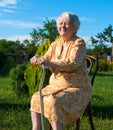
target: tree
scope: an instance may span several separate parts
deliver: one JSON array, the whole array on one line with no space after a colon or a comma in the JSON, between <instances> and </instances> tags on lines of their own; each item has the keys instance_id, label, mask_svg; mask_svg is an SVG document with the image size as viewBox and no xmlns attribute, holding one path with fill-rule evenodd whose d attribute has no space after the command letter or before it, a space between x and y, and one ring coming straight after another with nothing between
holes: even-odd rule
<instances>
[{"instance_id":1,"label":"tree","mask_svg":"<svg viewBox=\"0 0 113 130\"><path fill-rule=\"evenodd\" d=\"M92 50L92 54L98 57L104 55L108 55L109 54L108 51L109 50L105 44L104 43L103 39L102 39L97 36L95 36L99 38L97 39L96 37L96 39L93 37L91 37L91 41L93 45L94 48Z\"/></svg>"},{"instance_id":2,"label":"tree","mask_svg":"<svg viewBox=\"0 0 113 130\"><path fill-rule=\"evenodd\" d=\"M97 49L102 52L100 52L101 55L106 53L107 54L108 54L108 50L111 50L111 54L109 54L113 57L113 37L112 32L113 30L112 25L109 25L108 27L103 30L105 31L98 33L99 34L95 35L95 39L94 37L91 37L91 41L93 45L95 48L96 49ZM107 43L111 43L112 45L112 49L107 48L107 45L105 45L106 41Z\"/></svg>"},{"instance_id":3,"label":"tree","mask_svg":"<svg viewBox=\"0 0 113 130\"><path fill-rule=\"evenodd\" d=\"M113 35L112 34L113 30L112 25L109 25L107 29L106 27L105 30L103 32L103 38L106 42L110 42L112 44L111 55L113 58Z\"/></svg>"},{"instance_id":4,"label":"tree","mask_svg":"<svg viewBox=\"0 0 113 130\"><path fill-rule=\"evenodd\" d=\"M3 39L1 40L0 41L0 51L6 54L24 54L24 48L25 48L23 44L21 44L19 40L15 41L8 41L4 39Z\"/></svg>"},{"instance_id":5,"label":"tree","mask_svg":"<svg viewBox=\"0 0 113 130\"><path fill-rule=\"evenodd\" d=\"M44 23L43 28L33 29L33 32L31 33L30 34L32 38L32 42L36 44L39 43L37 44L43 43L41 42L49 39L50 39L50 42L54 41L58 35L57 26L56 25L56 21L54 20L49 21L47 18L45 22L44 20Z\"/></svg>"},{"instance_id":6,"label":"tree","mask_svg":"<svg viewBox=\"0 0 113 130\"><path fill-rule=\"evenodd\" d=\"M19 42L21 41L15 41L17 42L12 41L8 41L4 39L3 39L1 40L0 41L0 65L1 63L0 68L0 73L3 74L1 73L6 74L8 74L10 69L15 66L18 65L16 64L24 61L24 60L22 56L20 56L24 54L24 46Z\"/></svg>"},{"instance_id":7,"label":"tree","mask_svg":"<svg viewBox=\"0 0 113 130\"><path fill-rule=\"evenodd\" d=\"M31 42L30 41L26 39L26 40L23 41L23 43L25 46L24 52L26 57L26 60L33 56L36 52L37 48L37 45L35 43Z\"/></svg>"}]
</instances>

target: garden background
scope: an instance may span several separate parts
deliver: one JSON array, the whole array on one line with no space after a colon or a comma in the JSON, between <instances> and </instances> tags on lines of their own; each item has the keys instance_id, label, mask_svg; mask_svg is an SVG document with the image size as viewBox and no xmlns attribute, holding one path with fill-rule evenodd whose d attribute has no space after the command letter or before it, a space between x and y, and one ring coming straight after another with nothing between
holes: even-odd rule
<instances>
[{"instance_id":1,"label":"garden background","mask_svg":"<svg viewBox=\"0 0 113 130\"><path fill-rule=\"evenodd\" d=\"M0 130L31 130L31 120L29 108L30 108L30 100L33 93L38 90L38 85L40 81L40 78L42 71L41 69L35 67L29 63L29 59L36 54L43 55L47 50L52 41L59 37L56 26L55 20L50 21L47 19L44 23L43 28L35 29L30 33L32 39L30 40L27 39L22 42L18 41L20 40L14 41L8 41L5 39L0 40ZM108 47L105 42L110 42L113 46L113 38L112 34L113 30L112 25L109 25L99 33L92 37L91 38L92 46L87 48L87 54L94 55L92 56L98 57L99 61L98 71L95 80L93 87L92 107L92 111L95 128L97 130L113 130L113 66L112 57L113 57L112 53L113 47ZM81 130L90 130L90 126L89 126L87 117L84 113L84 115L81 119ZM64 128L66 130L74 130L75 125L71 126L65 125ZM44 85L48 84L48 78L46 78ZM47 70L47 77L50 77L50 72ZM45 124L47 127L47 121L45 118ZM108 61L107 56L111 56Z\"/></svg>"}]
</instances>

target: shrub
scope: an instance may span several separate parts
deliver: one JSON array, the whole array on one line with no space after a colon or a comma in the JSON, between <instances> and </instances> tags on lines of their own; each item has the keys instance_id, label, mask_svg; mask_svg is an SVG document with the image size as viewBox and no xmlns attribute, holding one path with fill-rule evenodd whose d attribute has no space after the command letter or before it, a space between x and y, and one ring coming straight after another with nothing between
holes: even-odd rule
<instances>
[{"instance_id":1,"label":"shrub","mask_svg":"<svg viewBox=\"0 0 113 130\"><path fill-rule=\"evenodd\" d=\"M32 96L33 93L39 90L39 86L42 73L42 68L40 67L36 67L30 64L29 64L27 69L26 70L24 74L25 81L27 86L28 86L30 96ZM46 70L46 78L45 78L43 87L47 85L49 80L50 75L50 71L48 70Z\"/></svg>"},{"instance_id":2,"label":"shrub","mask_svg":"<svg viewBox=\"0 0 113 130\"><path fill-rule=\"evenodd\" d=\"M113 62L109 63L108 64L108 69L109 71L113 71Z\"/></svg>"},{"instance_id":3,"label":"shrub","mask_svg":"<svg viewBox=\"0 0 113 130\"><path fill-rule=\"evenodd\" d=\"M0 67L1 69L4 65L6 60L6 55L4 53L0 52Z\"/></svg>"},{"instance_id":4,"label":"shrub","mask_svg":"<svg viewBox=\"0 0 113 130\"><path fill-rule=\"evenodd\" d=\"M108 65L106 61L101 59L101 60L98 61L98 71L107 71L108 69Z\"/></svg>"},{"instance_id":5,"label":"shrub","mask_svg":"<svg viewBox=\"0 0 113 130\"><path fill-rule=\"evenodd\" d=\"M10 70L9 76L11 80L11 84L13 89L13 92L14 90L18 97L19 96L22 94L28 94L28 88L25 82L24 76L24 72L26 68L27 65L25 64L22 64L18 65Z\"/></svg>"},{"instance_id":6,"label":"shrub","mask_svg":"<svg viewBox=\"0 0 113 130\"><path fill-rule=\"evenodd\" d=\"M35 66L31 64L30 63L25 71L24 75L25 81L29 89L29 93L31 97L33 93L37 91L38 91L39 87L40 80L42 73L42 68L40 67L35 67ZM43 56L46 52L47 51L50 44L50 43L49 39L48 41L44 41L38 48L36 54L41 55L39 56ZM48 83L51 72L48 70L46 70L46 77L44 81L44 85L45 87Z\"/></svg>"}]
</instances>

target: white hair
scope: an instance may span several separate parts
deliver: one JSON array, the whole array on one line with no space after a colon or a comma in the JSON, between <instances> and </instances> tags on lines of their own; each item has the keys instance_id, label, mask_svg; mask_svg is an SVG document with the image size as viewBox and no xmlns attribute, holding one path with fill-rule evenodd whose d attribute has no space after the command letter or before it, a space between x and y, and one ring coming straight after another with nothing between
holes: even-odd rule
<instances>
[{"instance_id":1,"label":"white hair","mask_svg":"<svg viewBox=\"0 0 113 130\"><path fill-rule=\"evenodd\" d=\"M77 29L78 30L80 26L80 22L78 16L76 14L69 12L65 12L63 13L58 17L57 22L57 27L59 23L59 22L62 17L67 18L65 19L69 20L70 23L72 23L76 30L77 33Z\"/></svg>"}]
</instances>

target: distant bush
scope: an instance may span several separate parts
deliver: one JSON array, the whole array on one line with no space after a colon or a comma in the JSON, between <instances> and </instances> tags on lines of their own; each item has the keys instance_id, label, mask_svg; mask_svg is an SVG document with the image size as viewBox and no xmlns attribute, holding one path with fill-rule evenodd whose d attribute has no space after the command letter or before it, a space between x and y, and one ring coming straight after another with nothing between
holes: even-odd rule
<instances>
[{"instance_id":1,"label":"distant bush","mask_svg":"<svg viewBox=\"0 0 113 130\"><path fill-rule=\"evenodd\" d=\"M100 59L99 61L98 59L98 71L113 71L113 62L108 63L104 60Z\"/></svg>"},{"instance_id":2,"label":"distant bush","mask_svg":"<svg viewBox=\"0 0 113 130\"><path fill-rule=\"evenodd\" d=\"M113 62L109 63L108 64L108 69L109 71L113 71Z\"/></svg>"},{"instance_id":3,"label":"distant bush","mask_svg":"<svg viewBox=\"0 0 113 130\"><path fill-rule=\"evenodd\" d=\"M108 65L106 61L101 59L102 60L98 60L98 71L107 71L108 69Z\"/></svg>"},{"instance_id":4,"label":"distant bush","mask_svg":"<svg viewBox=\"0 0 113 130\"><path fill-rule=\"evenodd\" d=\"M18 96L20 96L22 94L28 94L28 88L25 82L24 75L25 70L27 65L25 64L22 64L18 65L10 70L9 76L11 80L11 83L13 90L17 95Z\"/></svg>"},{"instance_id":5,"label":"distant bush","mask_svg":"<svg viewBox=\"0 0 113 130\"><path fill-rule=\"evenodd\" d=\"M0 52L0 68L4 66L6 59L6 55L4 53Z\"/></svg>"},{"instance_id":6,"label":"distant bush","mask_svg":"<svg viewBox=\"0 0 113 130\"><path fill-rule=\"evenodd\" d=\"M14 63L12 59L2 52L0 52L0 75L4 76L8 74L10 69L11 69L12 65L14 68Z\"/></svg>"}]
</instances>

